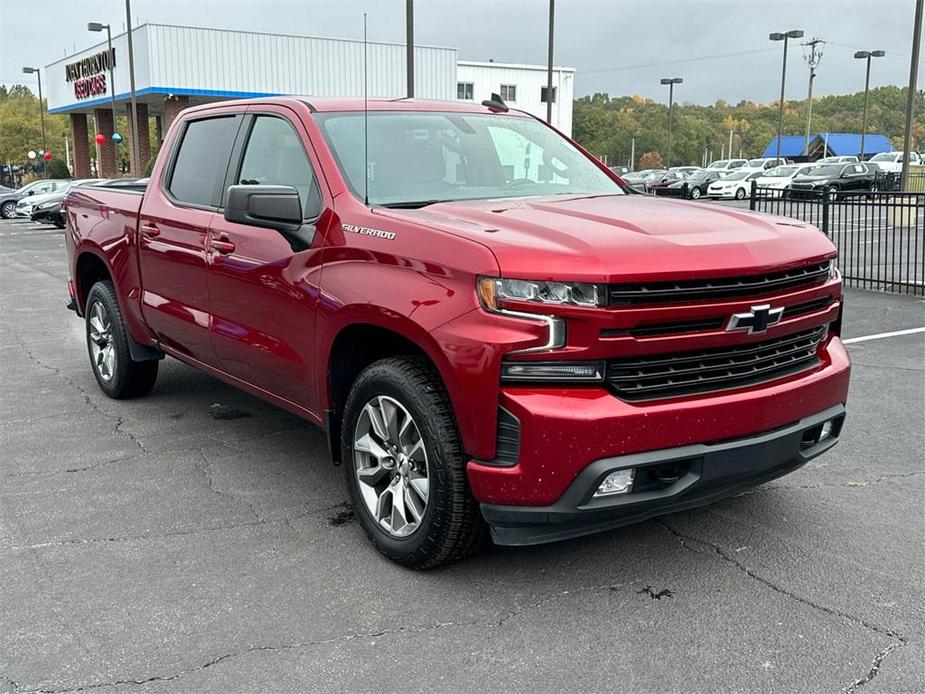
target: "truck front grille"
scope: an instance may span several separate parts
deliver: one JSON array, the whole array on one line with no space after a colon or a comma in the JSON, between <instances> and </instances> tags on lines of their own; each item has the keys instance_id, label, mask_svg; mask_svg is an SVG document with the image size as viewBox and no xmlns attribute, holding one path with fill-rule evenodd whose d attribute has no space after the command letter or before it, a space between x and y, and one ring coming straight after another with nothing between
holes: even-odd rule
<instances>
[{"instance_id":1,"label":"truck front grille","mask_svg":"<svg viewBox=\"0 0 925 694\"><path fill-rule=\"evenodd\" d=\"M709 350L608 361L607 380L610 386L619 397L626 400L642 400L675 397L741 387L788 376L818 365L817 350L826 333L827 325L761 342Z\"/></svg>"},{"instance_id":2,"label":"truck front grille","mask_svg":"<svg viewBox=\"0 0 925 694\"><path fill-rule=\"evenodd\" d=\"M825 262L788 270L756 275L672 282L642 283L612 285L608 287L609 304L615 306L667 302L730 299L759 296L770 293L801 288L826 281L829 274L829 263Z\"/></svg>"}]
</instances>

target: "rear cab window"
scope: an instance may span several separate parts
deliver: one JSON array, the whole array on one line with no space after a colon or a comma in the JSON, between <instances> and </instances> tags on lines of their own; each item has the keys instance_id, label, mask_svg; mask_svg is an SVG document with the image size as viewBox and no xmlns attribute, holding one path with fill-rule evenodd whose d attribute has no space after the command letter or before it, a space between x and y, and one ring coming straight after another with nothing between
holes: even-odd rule
<instances>
[{"instance_id":1,"label":"rear cab window","mask_svg":"<svg viewBox=\"0 0 925 694\"><path fill-rule=\"evenodd\" d=\"M182 135L168 175L166 190L175 201L181 204L199 207L217 207L232 147L240 121L240 114L224 115L189 121Z\"/></svg>"}]
</instances>

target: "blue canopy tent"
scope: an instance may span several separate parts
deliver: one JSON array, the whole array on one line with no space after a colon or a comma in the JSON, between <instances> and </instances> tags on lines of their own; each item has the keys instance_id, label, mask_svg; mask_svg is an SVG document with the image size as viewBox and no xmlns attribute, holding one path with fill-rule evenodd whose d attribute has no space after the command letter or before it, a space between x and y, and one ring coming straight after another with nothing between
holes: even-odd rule
<instances>
[{"instance_id":1,"label":"blue canopy tent","mask_svg":"<svg viewBox=\"0 0 925 694\"><path fill-rule=\"evenodd\" d=\"M818 133L810 137L808 150L810 159L816 159L828 156L860 155L861 145L861 135L852 133ZM805 137L800 135L786 135L781 138L781 156L798 160L805 160L804 149ZM878 134L866 134L864 145L865 159L876 153L893 151L893 146L891 142L886 136ZM776 135L768 145L762 156L767 157L776 156L777 140Z\"/></svg>"}]
</instances>

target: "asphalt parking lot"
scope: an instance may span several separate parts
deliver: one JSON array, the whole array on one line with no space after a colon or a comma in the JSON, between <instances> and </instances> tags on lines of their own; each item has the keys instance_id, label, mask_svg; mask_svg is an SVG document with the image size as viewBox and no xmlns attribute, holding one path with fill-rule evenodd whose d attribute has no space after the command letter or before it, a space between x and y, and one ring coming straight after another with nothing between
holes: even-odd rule
<instances>
[{"instance_id":1,"label":"asphalt parking lot","mask_svg":"<svg viewBox=\"0 0 925 694\"><path fill-rule=\"evenodd\" d=\"M292 416L172 360L166 361L152 396L131 402L111 402L97 389L86 358L82 323L66 310L64 232L21 221L0 223L0 366L0 692L28 692L473 691L718 692L925 692L925 510L925 425L925 332L851 343L854 368L848 419L840 446L792 475L718 504L581 540L532 548L490 548L466 563L427 573L408 572L386 561L368 544L347 507L341 469L328 463L323 433ZM925 302L913 298L848 290L844 333L849 338L925 326Z\"/></svg>"}]
</instances>

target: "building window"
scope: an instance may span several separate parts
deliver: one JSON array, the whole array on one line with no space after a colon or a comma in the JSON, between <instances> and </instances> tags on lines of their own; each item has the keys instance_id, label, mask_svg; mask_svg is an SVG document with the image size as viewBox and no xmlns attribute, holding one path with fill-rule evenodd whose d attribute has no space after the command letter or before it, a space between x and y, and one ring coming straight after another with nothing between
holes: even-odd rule
<instances>
[{"instance_id":1,"label":"building window","mask_svg":"<svg viewBox=\"0 0 925 694\"><path fill-rule=\"evenodd\" d=\"M500 95L503 101L508 102L516 102L516 85L508 85L502 84L500 87Z\"/></svg>"},{"instance_id":2,"label":"building window","mask_svg":"<svg viewBox=\"0 0 925 694\"><path fill-rule=\"evenodd\" d=\"M545 104L548 100L547 91L547 86L543 86L541 89L541 102ZM556 92L557 88L553 86L552 91L552 102L555 103L556 101Z\"/></svg>"},{"instance_id":3,"label":"building window","mask_svg":"<svg viewBox=\"0 0 925 694\"><path fill-rule=\"evenodd\" d=\"M462 100L473 100L474 96L474 88L472 83L459 82L457 85L457 99Z\"/></svg>"}]
</instances>

